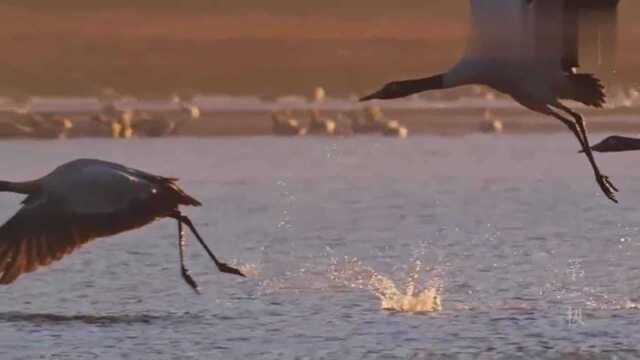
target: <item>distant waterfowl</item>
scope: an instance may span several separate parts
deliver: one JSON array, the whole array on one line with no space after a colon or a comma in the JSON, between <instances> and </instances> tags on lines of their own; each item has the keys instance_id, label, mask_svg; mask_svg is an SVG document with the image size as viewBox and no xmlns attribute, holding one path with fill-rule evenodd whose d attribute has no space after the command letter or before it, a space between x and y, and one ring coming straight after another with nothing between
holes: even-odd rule
<instances>
[{"instance_id":1,"label":"distant waterfowl","mask_svg":"<svg viewBox=\"0 0 640 360\"><path fill-rule=\"evenodd\" d=\"M102 136L107 136L111 137L115 139L120 138L122 130L122 125L118 119L108 117L103 114L95 114L90 118L94 125L96 125L95 131L92 131L92 135L95 135L95 133L99 133Z\"/></svg>"},{"instance_id":2,"label":"distant waterfowl","mask_svg":"<svg viewBox=\"0 0 640 360\"><path fill-rule=\"evenodd\" d=\"M396 120L390 120L385 117L380 106L371 106L361 110L355 110L347 113L347 116L350 121L352 132L358 134L369 134L374 133L381 134L385 136L391 136L403 138L407 137L409 133L408 128L404 126Z\"/></svg>"},{"instance_id":3,"label":"distant waterfowl","mask_svg":"<svg viewBox=\"0 0 640 360\"><path fill-rule=\"evenodd\" d=\"M130 109L122 111L118 119L119 124L121 125L120 136L122 138L127 139L131 138L134 134L133 124L133 120L135 115L135 111Z\"/></svg>"},{"instance_id":4,"label":"distant waterfowl","mask_svg":"<svg viewBox=\"0 0 640 360\"><path fill-rule=\"evenodd\" d=\"M347 120L349 124L349 125L354 133L361 133L356 130L364 123L365 119L360 110L352 110L347 112L344 115Z\"/></svg>"},{"instance_id":5,"label":"distant waterfowl","mask_svg":"<svg viewBox=\"0 0 640 360\"><path fill-rule=\"evenodd\" d=\"M71 129L73 128L73 122L69 118L62 116L50 114L29 114L26 119L22 122L22 126L30 128L29 136L34 138L49 139L62 139L67 138Z\"/></svg>"},{"instance_id":6,"label":"distant waterfowl","mask_svg":"<svg viewBox=\"0 0 640 360\"><path fill-rule=\"evenodd\" d=\"M394 120L391 120L386 123L382 133L385 136L391 136L395 137L404 138L408 137L409 132L407 128L406 127L401 125L398 121Z\"/></svg>"},{"instance_id":7,"label":"distant waterfowl","mask_svg":"<svg viewBox=\"0 0 640 360\"><path fill-rule=\"evenodd\" d=\"M483 114L483 122L480 128L481 131L487 133L494 133L498 134L504 132L504 125L502 121L498 118L496 118L491 109L487 108Z\"/></svg>"},{"instance_id":8,"label":"distant waterfowl","mask_svg":"<svg viewBox=\"0 0 640 360\"><path fill-rule=\"evenodd\" d=\"M322 116L318 109L312 109L309 114L310 118L308 129L308 134L325 135L332 135L336 134L337 126L336 121L330 117Z\"/></svg>"},{"instance_id":9,"label":"distant waterfowl","mask_svg":"<svg viewBox=\"0 0 640 360\"><path fill-rule=\"evenodd\" d=\"M359 134L363 134L378 133L384 130L384 116L380 107L376 106L370 106L362 110L356 110L352 111L347 114L351 121L351 125L354 133Z\"/></svg>"},{"instance_id":10,"label":"distant waterfowl","mask_svg":"<svg viewBox=\"0 0 640 360\"><path fill-rule=\"evenodd\" d=\"M105 104L104 104L101 109L100 114L106 117L115 118L117 118L122 112L115 104L114 102L109 102Z\"/></svg>"},{"instance_id":11,"label":"distant waterfowl","mask_svg":"<svg viewBox=\"0 0 640 360\"><path fill-rule=\"evenodd\" d=\"M636 138L627 137L621 136L611 136L606 138L599 143L591 147L591 150L604 153L607 152L614 152L635 151L640 150L640 139Z\"/></svg>"},{"instance_id":12,"label":"distant waterfowl","mask_svg":"<svg viewBox=\"0 0 640 360\"><path fill-rule=\"evenodd\" d=\"M28 137L32 135L33 130L32 128L19 123L20 122L10 120L8 121L0 121L0 138L15 138Z\"/></svg>"},{"instance_id":13,"label":"distant waterfowl","mask_svg":"<svg viewBox=\"0 0 640 360\"><path fill-rule=\"evenodd\" d=\"M180 104L181 110L182 112L188 115L187 119L194 120L199 119L201 115L201 111L199 107L192 104L182 103Z\"/></svg>"},{"instance_id":14,"label":"distant waterfowl","mask_svg":"<svg viewBox=\"0 0 640 360\"><path fill-rule=\"evenodd\" d=\"M598 184L603 192L610 200L617 202L614 192L618 191L606 175L602 174L592 154L583 117L560 101L566 99L573 100L599 109L605 102L605 94L600 80L591 74L581 74L574 71L578 66L578 29L592 29L594 36L585 40L598 42L602 38L614 38L615 22L618 0L592 1L549 0L470 0L472 11L472 32L465 55L457 64L446 73L420 79L390 82L378 91L360 100L400 98L425 91L475 84L484 85L511 96L514 100L529 109L557 119L567 126L577 138L589 161ZM609 19L610 27L593 26L595 16L600 23ZM601 56L612 56L613 49L606 53L600 53Z\"/></svg>"},{"instance_id":15,"label":"distant waterfowl","mask_svg":"<svg viewBox=\"0 0 640 360\"><path fill-rule=\"evenodd\" d=\"M193 119L191 120L199 119L201 115L201 111L199 107L192 103L185 101L178 95L174 95L172 98L172 102L178 105L180 109L181 114L185 114L188 115L188 119Z\"/></svg>"},{"instance_id":16,"label":"distant waterfowl","mask_svg":"<svg viewBox=\"0 0 640 360\"><path fill-rule=\"evenodd\" d=\"M152 114L145 112L137 112L132 126L136 134L142 135L148 137L160 137L172 135L175 131L177 122L160 114Z\"/></svg>"},{"instance_id":17,"label":"distant waterfowl","mask_svg":"<svg viewBox=\"0 0 640 360\"><path fill-rule=\"evenodd\" d=\"M137 134L149 137L159 137L177 135L179 132L189 121L198 119L200 116L200 111L198 107L184 103L180 103L179 113L174 115L161 114L157 113L139 112L135 113L132 119L132 128Z\"/></svg>"},{"instance_id":18,"label":"distant waterfowl","mask_svg":"<svg viewBox=\"0 0 640 360\"><path fill-rule=\"evenodd\" d=\"M337 114L335 122L336 126L335 135L345 136L349 136L354 135L352 121L351 117L347 114L341 112Z\"/></svg>"},{"instance_id":19,"label":"distant waterfowl","mask_svg":"<svg viewBox=\"0 0 640 360\"><path fill-rule=\"evenodd\" d=\"M319 86L320 87L316 87L314 90L313 98L315 103L318 104L324 102L326 98L326 92L324 88Z\"/></svg>"},{"instance_id":20,"label":"distant waterfowl","mask_svg":"<svg viewBox=\"0 0 640 360\"><path fill-rule=\"evenodd\" d=\"M640 98L640 92L636 89L632 87L628 88L619 85L614 87L615 91L609 90L609 98L608 105L613 108L618 107L624 107L631 108L637 105L638 101Z\"/></svg>"},{"instance_id":21,"label":"distant waterfowl","mask_svg":"<svg viewBox=\"0 0 640 360\"><path fill-rule=\"evenodd\" d=\"M22 274L34 271L41 266L46 266L96 238L109 236L142 227L160 218L171 218L177 220L180 268L183 279L197 292L198 286L185 266L183 252L185 241L182 226L186 225L196 237L221 272L244 276L239 270L218 260L206 244L188 217L180 212L179 205L200 206L200 202L187 194L177 186L176 179L157 176L118 164L94 159L80 159L64 164L42 178L33 181L19 182L0 181L0 192L11 192L27 195L20 210L0 228L0 284L11 284Z\"/></svg>"},{"instance_id":22,"label":"distant waterfowl","mask_svg":"<svg viewBox=\"0 0 640 360\"><path fill-rule=\"evenodd\" d=\"M271 115L272 119L272 130L274 134L279 135L289 136L302 135L306 134L306 129L301 127L301 126L297 119L293 118L290 112L286 111L273 111Z\"/></svg>"},{"instance_id":23,"label":"distant waterfowl","mask_svg":"<svg viewBox=\"0 0 640 360\"><path fill-rule=\"evenodd\" d=\"M133 136L133 130L131 125L134 114L134 111L130 109L118 109L113 103L109 103L102 107L101 112L91 117L94 124L98 126L98 130L114 138L120 138L127 139Z\"/></svg>"}]
</instances>

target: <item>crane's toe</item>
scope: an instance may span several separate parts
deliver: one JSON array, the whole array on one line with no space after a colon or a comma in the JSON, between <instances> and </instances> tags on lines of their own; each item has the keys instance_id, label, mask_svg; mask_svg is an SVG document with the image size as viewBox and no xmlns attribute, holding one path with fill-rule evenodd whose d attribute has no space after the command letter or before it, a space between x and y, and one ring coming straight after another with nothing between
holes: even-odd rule
<instances>
[{"instance_id":1,"label":"crane's toe","mask_svg":"<svg viewBox=\"0 0 640 360\"><path fill-rule=\"evenodd\" d=\"M185 267L181 267L181 273L183 278L188 285L198 294L200 294L200 292L197 284L189 272Z\"/></svg>"},{"instance_id":2,"label":"crane's toe","mask_svg":"<svg viewBox=\"0 0 640 360\"><path fill-rule=\"evenodd\" d=\"M609 199L615 203L619 203L616 197L614 192L618 192L618 190L609 179L607 176L603 175L599 175L595 178L600 187L604 193Z\"/></svg>"},{"instance_id":3,"label":"crane's toe","mask_svg":"<svg viewBox=\"0 0 640 360\"><path fill-rule=\"evenodd\" d=\"M604 178L604 180L610 188L612 188L615 192L619 192L618 188L611 182L609 177L607 176L603 176Z\"/></svg>"},{"instance_id":4,"label":"crane's toe","mask_svg":"<svg viewBox=\"0 0 640 360\"><path fill-rule=\"evenodd\" d=\"M219 270L220 271L224 273L234 274L243 277L247 277L240 270L225 263L221 262L216 264Z\"/></svg>"}]
</instances>

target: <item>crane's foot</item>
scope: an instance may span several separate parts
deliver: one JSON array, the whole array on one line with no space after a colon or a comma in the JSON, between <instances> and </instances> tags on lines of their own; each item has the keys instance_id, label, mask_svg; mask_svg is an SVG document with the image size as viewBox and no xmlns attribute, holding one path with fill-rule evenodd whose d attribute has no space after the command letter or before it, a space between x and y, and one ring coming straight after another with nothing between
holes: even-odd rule
<instances>
[{"instance_id":1,"label":"crane's foot","mask_svg":"<svg viewBox=\"0 0 640 360\"><path fill-rule=\"evenodd\" d=\"M216 264L220 272L227 273L237 275L242 277L246 277L246 275L244 274L238 269L227 264L223 262L218 262Z\"/></svg>"},{"instance_id":2,"label":"crane's foot","mask_svg":"<svg viewBox=\"0 0 640 360\"><path fill-rule=\"evenodd\" d=\"M181 268L181 274L186 283L193 289L196 294L200 294L199 288L197 284L187 269L183 266Z\"/></svg>"},{"instance_id":3,"label":"crane's foot","mask_svg":"<svg viewBox=\"0 0 640 360\"><path fill-rule=\"evenodd\" d=\"M608 176L600 174L596 175L596 181L602 190L605 195L612 201L615 203L618 203L618 200L616 199L615 192L619 191L615 185L611 182Z\"/></svg>"}]
</instances>

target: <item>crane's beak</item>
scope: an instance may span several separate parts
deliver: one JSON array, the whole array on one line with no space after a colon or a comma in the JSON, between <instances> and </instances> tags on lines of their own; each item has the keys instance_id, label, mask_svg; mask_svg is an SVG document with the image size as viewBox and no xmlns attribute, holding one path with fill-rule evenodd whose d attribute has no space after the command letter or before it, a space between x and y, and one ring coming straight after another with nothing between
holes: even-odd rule
<instances>
[{"instance_id":1,"label":"crane's beak","mask_svg":"<svg viewBox=\"0 0 640 360\"><path fill-rule=\"evenodd\" d=\"M603 146L604 145L600 143L590 147L591 151L594 152L607 152L607 149ZM577 152L581 154L585 153L584 149Z\"/></svg>"},{"instance_id":2,"label":"crane's beak","mask_svg":"<svg viewBox=\"0 0 640 360\"><path fill-rule=\"evenodd\" d=\"M367 101L375 99L379 99L383 98L381 89L380 91L377 91L369 95L363 97L358 100L361 102Z\"/></svg>"}]
</instances>

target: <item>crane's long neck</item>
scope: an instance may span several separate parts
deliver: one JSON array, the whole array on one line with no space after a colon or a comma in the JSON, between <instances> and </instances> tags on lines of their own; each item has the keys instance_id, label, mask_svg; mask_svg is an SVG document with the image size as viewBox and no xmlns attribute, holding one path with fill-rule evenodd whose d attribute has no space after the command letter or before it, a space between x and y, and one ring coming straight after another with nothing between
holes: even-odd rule
<instances>
[{"instance_id":1,"label":"crane's long neck","mask_svg":"<svg viewBox=\"0 0 640 360\"><path fill-rule=\"evenodd\" d=\"M0 192L11 192L23 194L28 195L37 192L39 188L39 184L35 181L24 182L20 182L0 181Z\"/></svg>"},{"instance_id":2,"label":"crane's long neck","mask_svg":"<svg viewBox=\"0 0 640 360\"><path fill-rule=\"evenodd\" d=\"M386 84L383 88L376 92L360 99L361 101L365 101L375 99L395 99L430 90L436 90L445 88L445 78L444 74L440 74L426 78L414 79L410 80L396 81Z\"/></svg>"},{"instance_id":3,"label":"crane's long neck","mask_svg":"<svg viewBox=\"0 0 640 360\"><path fill-rule=\"evenodd\" d=\"M401 87L409 94L413 94L426 91L445 89L445 78L444 74L439 74L431 77L402 81L398 82Z\"/></svg>"}]
</instances>

